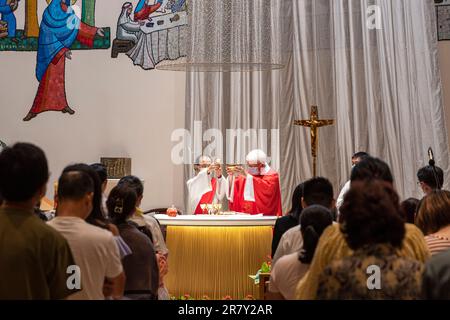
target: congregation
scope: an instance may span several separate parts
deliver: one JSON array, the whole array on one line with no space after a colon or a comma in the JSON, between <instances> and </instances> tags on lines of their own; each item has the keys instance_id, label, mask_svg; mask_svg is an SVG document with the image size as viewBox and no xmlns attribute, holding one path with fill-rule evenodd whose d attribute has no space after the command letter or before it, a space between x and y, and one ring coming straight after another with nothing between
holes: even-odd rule
<instances>
[{"instance_id":1,"label":"congregation","mask_svg":"<svg viewBox=\"0 0 450 320\"><path fill-rule=\"evenodd\" d=\"M392 299L450 299L450 192L443 189L443 171L438 167L428 166L419 170L417 176L419 186L426 195L421 199L408 199L402 202L394 187L395 180L387 163L365 153L357 153L352 160L353 167L347 188L336 201L332 184L325 177L316 177L299 184L292 196L292 209L275 223L272 250L273 259L267 299L303 300ZM55 198L56 214L50 219L39 210L39 203L46 193L49 171L46 155L39 147L26 143L18 143L0 152L0 299L60 299L83 300L123 299L140 300L168 300L170 296L164 280L169 270L168 260L169 254L160 225L154 217L147 215L140 208L145 188L138 177L126 176L105 196L107 176L103 165L72 164L66 167L59 177Z\"/></svg>"}]
</instances>

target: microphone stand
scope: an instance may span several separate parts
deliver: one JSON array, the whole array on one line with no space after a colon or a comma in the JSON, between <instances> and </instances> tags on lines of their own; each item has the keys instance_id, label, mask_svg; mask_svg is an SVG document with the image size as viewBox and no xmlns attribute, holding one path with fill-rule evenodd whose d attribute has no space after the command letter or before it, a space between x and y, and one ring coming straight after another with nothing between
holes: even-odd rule
<instances>
[{"instance_id":1,"label":"microphone stand","mask_svg":"<svg viewBox=\"0 0 450 320\"><path fill-rule=\"evenodd\" d=\"M441 190L442 186L441 187L440 182L438 178L436 169L435 162L432 149L431 150L431 146L428 151L429 157L429 166L431 166L436 184L436 188L437 190Z\"/></svg>"}]
</instances>

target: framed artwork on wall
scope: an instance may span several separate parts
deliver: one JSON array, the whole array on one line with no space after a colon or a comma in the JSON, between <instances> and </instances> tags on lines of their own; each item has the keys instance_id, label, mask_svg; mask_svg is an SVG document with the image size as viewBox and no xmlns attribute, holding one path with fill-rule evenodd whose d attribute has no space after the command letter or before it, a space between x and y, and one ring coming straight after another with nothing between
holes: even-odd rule
<instances>
[{"instance_id":1,"label":"framed artwork on wall","mask_svg":"<svg viewBox=\"0 0 450 320\"><path fill-rule=\"evenodd\" d=\"M436 9L438 42L439 41L450 40L450 0L435 0Z\"/></svg>"}]
</instances>

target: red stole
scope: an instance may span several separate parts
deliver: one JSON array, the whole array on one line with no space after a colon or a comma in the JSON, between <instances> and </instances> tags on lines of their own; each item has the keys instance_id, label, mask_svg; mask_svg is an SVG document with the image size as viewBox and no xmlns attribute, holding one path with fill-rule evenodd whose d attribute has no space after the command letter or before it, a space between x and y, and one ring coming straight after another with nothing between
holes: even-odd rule
<instances>
[{"instance_id":1,"label":"red stole","mask_svg":"<svg viewBox=\"0 0 450 320\"><path fill-rule=\"evenodd\" d=\"M203 195L198 204L195 210L194 214L203 214L203 210L201 208L201 204L212 204L216 193L217 180L214 178L211 179L211 184L212 190L203 194Z\"/></svg>"},{"instance_id":2,"label":"red stole","mask_svg":"<svg viewBox=\"0 0 450 320\"><path fill-rule=\"evenodd\" d=\"M272 170L270 170L267 174L258 176L253 176L253 184L254 188L255 202L251 201L246 201L244 198L244 191L247 177L243 176L236 177L235 181L233 197L233 202L230 202L230 209L237 212L252 214L253 215L258 214L282 216L281 195L278 173Z\"/></svg>"}]
</instances>

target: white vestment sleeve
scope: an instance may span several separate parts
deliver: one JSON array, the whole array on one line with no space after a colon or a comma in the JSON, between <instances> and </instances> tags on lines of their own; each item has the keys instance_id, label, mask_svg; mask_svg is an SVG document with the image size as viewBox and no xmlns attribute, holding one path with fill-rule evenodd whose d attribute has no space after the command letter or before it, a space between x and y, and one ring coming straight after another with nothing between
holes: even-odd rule
<instances>
[{"instance_id":1,"label":"white vestment sleeve","mask_svg":"<svg viewBox=\"0 0 450 320\"><path fill-rule=\"evenodd\" d=\"M226 194L228 201L233 202L234 197L234 193L235 177L232 176L234 175L230 175L226 178L227 180L228 187L226 190Z\"/></svg>"},{"instance_id":2,"label":"white vestment sleeve","mask_svg":"<svg viewBox=\"0 0 450 320\"><path fill-rule=\"evenodd\" d=\"M350 190L351 183L350 179L349 181L347 181L341 190L336 203L337 215L339 218L340 214L340 208L342 205L344 201L344 197L346 193Z\"/></svg>"},{"instance_id":3,"label":"white vestment sleeve","mask_svg":"<svg viewBox=\"0 0 450 320\"><path fill-rule=\"evenodd\" d=\"M341 190L341 191L338 197L336 205L337 209L338 209L342 206L344 199L345 194L350 190L350 186L351 182L349 181L347 181Z\"/></svg>"},{"instance_id":4,"label":"white vestment sleeve","mask_svg":"<svg viewBox=\"0 0 450 320\"><path fill-rule=\"evenodd\" d=\"M229 186L228 181L222 174L222 177L216 181L216 192L215 197L219 203L220 202L224 199L224 197L227 195Z\"/></svg>"},{"instance_id":5,"label":"white vestment sleeve","mask_svg":"<svg viewBox=\"0 0 450 320\"><path fill-rule=\"evenodd\" d=\"M138 23L131 22L127 22L121 25L126 31L131 32L139 32L140 30L140 24Z\"/></svg>"},{"instance_id":6,"label":"white vestment sleeve","mask_svg":"<svg viewBox=\"0 0 450 320\"><path fill-rule=\"evenodd\" d=\"M193 214L199 203L203 195L208 192L212 191L212 187L211 185L210 178L207 172L207 169L202 169L198 174L198 175L187 181L187 185L189 198L189 214Z\"/></svg>"},{"instance_id":7,"label":"white vestment sleeve","mask_svg":"<svg viewBox=\"0 0 450 320\"><path fill-rule=\"evenodd\" d=\"M244 190L244 200L247 201L255 202L254 187L253 180L253 176L249 174L247 174L246 179Z\"/></svg>"}]
</instances>

